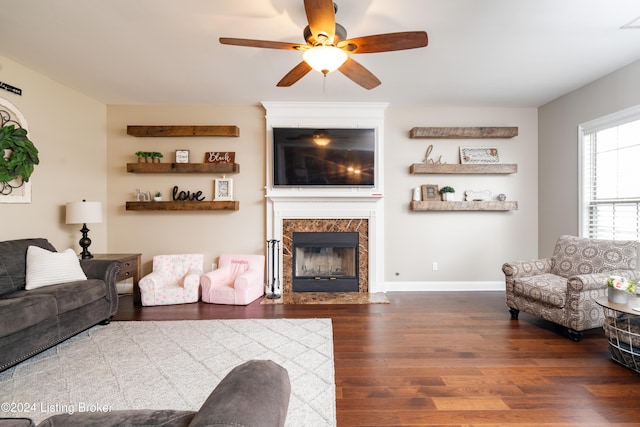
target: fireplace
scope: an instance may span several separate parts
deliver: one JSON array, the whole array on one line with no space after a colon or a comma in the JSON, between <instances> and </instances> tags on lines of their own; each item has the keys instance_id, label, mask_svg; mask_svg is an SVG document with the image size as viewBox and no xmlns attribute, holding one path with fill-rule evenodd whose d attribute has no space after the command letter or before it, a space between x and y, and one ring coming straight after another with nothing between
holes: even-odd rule
<instances>
[{"instance_id":1,"label":"fireplace","mask_svg":"<svg viewBox=\"0 0 640 427\"><path fill-rule=\"evenodd\" d=\"M281 241L280 290L283 295L299 291L297 283L294 291L292 281L294 266L293 232L354 232L358 237L355 274L337 275L335 270L312 276L313 286L318 286L320 282L338 282L348 276L358 285L349 292L368 293L385 292L384 265L384 117L385 103L282 102L263 102L266 112L266 239ZM275 185L274 178L274 128L329 128L342 129L352 128L375 129L375 176L373 187L346 186L290 186L284 187ZM302 269L300 265L299 276L310 278L309 271L313 268L308 266L306 274ZM343 250L334 248L332 254Z\"/></svg>"},{"instance_id":2,"label":"fireplace","mask_svg":"<svg viewBox=\"0 0 640 427\"><path fill-rule=\"evenodd\" d=\"M358 253L359 237L357 232L293 232L292 292L358 292Z\"/></svg>"}]
</instances>

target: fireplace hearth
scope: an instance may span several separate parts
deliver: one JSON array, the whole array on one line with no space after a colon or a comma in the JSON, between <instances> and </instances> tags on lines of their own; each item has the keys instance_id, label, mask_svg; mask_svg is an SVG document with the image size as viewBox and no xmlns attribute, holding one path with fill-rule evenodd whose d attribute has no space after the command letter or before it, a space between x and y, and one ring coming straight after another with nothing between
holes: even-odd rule
<instances>
[{"instance_id":1,"label":"fireplace hearth","mask_svg":"<svg viewBox=\"0 0 640 427\"><path fill-rule=\"evenodd\" d=\"M292 292L358 292L359 253L358 255L359 236L357 232L293 232Z\"/></svg>"}]
</instances>

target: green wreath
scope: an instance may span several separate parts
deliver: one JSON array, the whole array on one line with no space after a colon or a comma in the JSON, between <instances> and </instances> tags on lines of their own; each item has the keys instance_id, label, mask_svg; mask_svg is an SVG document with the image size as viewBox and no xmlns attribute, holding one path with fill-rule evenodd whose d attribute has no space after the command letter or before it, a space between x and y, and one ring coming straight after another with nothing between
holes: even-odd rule
<instances>
[{"instance_id":1,"label":"green wreath","mask_svg":"<svg viewBox=\"0 0 640 427\"><path fill-rule=\"evenodd\" d=\"M27 130L13 125L7 125L0 128L0 182L9 182L21 176L24 182L28 182L35 165L39 164L38 151L34 145L27 137ZM5 158L3 152L7 149L11 150L9 157Z\"/></svg>"}]
</instances>

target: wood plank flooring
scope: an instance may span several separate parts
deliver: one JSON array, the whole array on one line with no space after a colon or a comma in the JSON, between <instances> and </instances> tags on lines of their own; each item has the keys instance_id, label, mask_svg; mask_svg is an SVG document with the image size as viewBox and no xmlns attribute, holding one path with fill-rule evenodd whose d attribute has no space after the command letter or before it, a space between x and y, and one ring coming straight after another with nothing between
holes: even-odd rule
<instances>
[{"instance_id":1,"label":"wood plank flooring","mask_svg":"<svg viewBox=\"0 0 640 427\"><path fill-rule=\"evenodd\" d=\"M202 303L160 307L134 307L130 296L121 297L120 308L114 320L155 320L255 318L331 318L333 322L338 426L456 426L460 427L531 426L565 427L570 426L640 426L640 375L611 361L602 329L587 331L582 341L577 343L565 338L554 325L523 313L517 321L511 320L501 292L407 292L387 294L391 304L353 305L262 305L257 301L245 307L212 305Z\"/></svg>"}]
</instances>

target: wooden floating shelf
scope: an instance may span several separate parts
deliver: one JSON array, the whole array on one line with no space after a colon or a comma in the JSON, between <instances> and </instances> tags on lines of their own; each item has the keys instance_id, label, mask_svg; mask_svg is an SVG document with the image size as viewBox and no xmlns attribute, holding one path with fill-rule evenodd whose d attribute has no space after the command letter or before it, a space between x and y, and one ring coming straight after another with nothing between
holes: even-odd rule
<instances>
[{"instance_id":1,"label":"wooden floating shelf","mask_svg":"<svg viewBox=\"0 0 640 427\"><path fill-rule=\"evenodd\" d=\"M239 201L174 201L151 201L147 202L126 202L126 211L195 211L218 210L227 210L234 211L239 210Z\"/></svg>"},{"instance_id":2,"label":"wooden floating shelf","mask_svg":"<svg viewBox=\"0 0 640 427\"><path fill-rule=\"evenodd\" d=\"M512 174L517 172L518 166L517 164L447 164L425 163L417 163L410 166L409 170L410 174Z\"/></svg>"},{"instance_id":3,"label":"wooden floating shelf","mask_svg":"<svg viewBox=\"0 0 640 427\"><path fill-rule=\"evenodd\" d=\"M410 130L410 138L415 139L453 139L498 138L511 138L518 135L518 127L415 127Z\"/></svg>"},{"instance_id":4,"label":"wooden floating shelf","mask_svg":"<svg viewBox=\"0 0 640 427\"><path fill-rule=\"evenodd\" d=\"M217 125L203 126L198 126L194 125L188 126L175 125L161 126L127 125L127 134L136 137L173 137L196 136L231 137L239 137L239 128L236 126L221 126Z\"/></svg>"},{"instance_id":5,"label":"wooden floating shelf","mask_svg":"<svg viewBox=\"0 0 640 427\"><path fill-rule=\"evenodd\" d=\"M410 210L415 211L509 211L518 209L518 203L515 201L412 201L410 204Z\"/></svg>"},{"instance_id":6,"label":"wooden floating shelf","mask_svg":"<svg viewBox=\"0 0 640 427\"><path fill-rule=\"evenodd\" d=\"M138 163L127 163L127 172L136 173L204 173L209 174L213 173L222 174L226 174L239 173L241 167L236 163L152 163L140 162Z\"/></svg>"}]
</instances>

